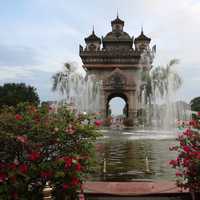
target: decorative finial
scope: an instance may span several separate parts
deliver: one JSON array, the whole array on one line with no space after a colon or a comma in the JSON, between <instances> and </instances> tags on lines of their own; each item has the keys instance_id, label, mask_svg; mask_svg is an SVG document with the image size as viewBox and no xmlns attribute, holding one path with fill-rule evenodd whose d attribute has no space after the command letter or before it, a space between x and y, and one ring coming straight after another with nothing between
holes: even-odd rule
<instances>
[{"instance_id":1,"label":"decorative finial","mask_svg":"<svg viewBox=\"0 0 200 200\"><path fill-rule=\"evenodd\" d=\"M93 34L95 34L94 30L94 26L93 24L92 33Z\"/></svg>"},{"instance_id":2,"label":"decorative finial","mask_svg":"<svg viewBox=\"0 0 200 200\"><path fill-rule=\"evenodd\" d=\"M141 27L141 34L143 34L143 24Z\"/></svg>"},{"instance_id":3,"label":"decorative finial","mask_svg":"<svg viewBox=\"0 0 200 200\"><path fill-rule=\"evenodd\" d=\"M117 20L119 17L118 8L117 11Z\"/></svg>"}]
</instances>

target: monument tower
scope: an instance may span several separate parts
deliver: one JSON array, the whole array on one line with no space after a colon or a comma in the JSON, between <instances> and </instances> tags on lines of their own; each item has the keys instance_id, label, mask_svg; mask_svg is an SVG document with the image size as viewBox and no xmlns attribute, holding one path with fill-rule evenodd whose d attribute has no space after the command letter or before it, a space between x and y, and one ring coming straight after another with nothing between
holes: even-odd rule
<instances>
[{"instance_id":1,"label":"monument tower","mask_svg":"<svg viewBox=\"0 0 200 200\"><path fill-rule=\"evenodd\" d=\"M95 33L93 28L92 34L85 39L86 46L83 48L80 44L80 56L83 63L83 67L86 71L87 75L95 75L97 79L102 82L100 94L100 110L105 118L108 116L109 104L110 100L115 97L119 97L123 98L126 103L126 117L133 120L133 122L137 122L137 112L140 107L140 94L141 88L144 84L142 80L141 71L148 71L151 69L155 51L150 48L150 43L151 39L144 35L143 30L141 30L141 34L136 38L131 37L128 33L124 31L124 21L117 16L117 18L111 22L112 32L107 33L105 37L99 38Z\"/></svg>"}]
</instances>

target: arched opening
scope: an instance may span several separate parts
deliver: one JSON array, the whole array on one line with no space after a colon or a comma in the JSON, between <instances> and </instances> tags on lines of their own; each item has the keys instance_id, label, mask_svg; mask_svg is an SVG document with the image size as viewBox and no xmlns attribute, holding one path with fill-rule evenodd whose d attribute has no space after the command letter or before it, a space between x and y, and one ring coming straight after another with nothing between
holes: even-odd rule
<instances>
[{"instance_id":1,"label":"arched opening","mask_svg":"<svg viewBox=\"0 0 200 200\"><path fill-rule=\"evenodd\" d=\"M107 117L110 116L116 116L114 117L119 116L128 117L128 100L126 96L127 95L121 94L113 94L109 95L107 100L106 111Z\"/></svg>"}]
</instances>

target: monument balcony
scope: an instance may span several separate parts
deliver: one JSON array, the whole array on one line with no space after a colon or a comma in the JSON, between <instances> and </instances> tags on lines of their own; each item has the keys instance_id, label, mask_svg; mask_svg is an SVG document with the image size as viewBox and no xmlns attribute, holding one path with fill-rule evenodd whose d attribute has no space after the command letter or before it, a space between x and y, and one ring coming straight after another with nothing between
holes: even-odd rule
<instances>
[{"instance_id":1,"label":"monument balcony","mask_svg":"<svg viewBox=\"0 0 200 200\"><path fill-rule=\"evenodd\" d=\"M148 64L152 64L154 56L153 56L151 51L145 53L145 57L144 55L143 57L144 53L139 51L133 50L99 50L95 51L83 50L83 48L80 48L80 56L84 64L131 64L136 65L141 64L143 65Z\"/></svg>"}]
</instances>

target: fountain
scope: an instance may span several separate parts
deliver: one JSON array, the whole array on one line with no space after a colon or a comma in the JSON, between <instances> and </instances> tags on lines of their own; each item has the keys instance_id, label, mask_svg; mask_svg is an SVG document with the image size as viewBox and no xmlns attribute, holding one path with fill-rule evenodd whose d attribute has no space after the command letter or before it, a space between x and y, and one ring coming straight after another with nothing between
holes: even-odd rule
<instances>
[{"instance_id":1,"label":"fountain","mask_svg":"<svg viewBox=\"0 0 200 200\"><path fill-rule=\"evenodd\" d=\"M169 146L175 143L176 134L175 125L176 120L184 119L190 116L184 115L184 118L181 117L180 109L177 110L174 103L171 102L175 100L175 92L181 84L181 80L171 68L178 60L172 60L166 68L158 67L152 70L152 65L155 54L155 46L150 49L150 43L151 39L144 35L142 30L140 36L134 39L127 33L123 31L124 21L118 18L111 22L112 31L102 38L97 37L93 30L91 35L85 39L86 44L85 49L80 45L80 56L83 63L83 68L88 71L85 78L73 70L67 77L67 85L65 95L66 103L72 103L78 112L95 113L100 112L103 119L109 116L109 102L113 97L122 97L126 103L127 118L132 121L132 127L127 129L117 123L113 123L111 128L102 130L103 136L97 141L97 146L101 147L98 157L99 164L102 165L102 170L95 173L91 179L96 180L118 180L123 181L151 179L174 179L174 172L170 167L166 167L168 160L173 158L174 155L170 154L168 150Z\"/></svg>"}]
</instances>

